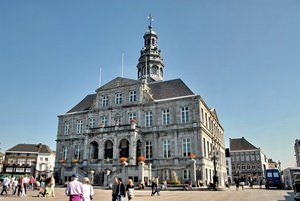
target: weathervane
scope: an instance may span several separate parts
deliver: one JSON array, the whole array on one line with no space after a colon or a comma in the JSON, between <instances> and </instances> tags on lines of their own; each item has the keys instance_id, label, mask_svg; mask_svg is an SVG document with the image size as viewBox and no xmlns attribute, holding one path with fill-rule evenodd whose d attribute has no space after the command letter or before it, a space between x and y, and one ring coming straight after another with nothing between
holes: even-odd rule
<instances>
[{"instance_id":1,"label":"weathervane","mask_svg":"<svg viewBox=\"0 0 300 201\"><path fill-rule=\"evenodd\" d=\"M154 21L154 20L151 15L151 14L147 17L149 21L149 29L152 29L152 21Z\"/></svg>"}]
</instances>

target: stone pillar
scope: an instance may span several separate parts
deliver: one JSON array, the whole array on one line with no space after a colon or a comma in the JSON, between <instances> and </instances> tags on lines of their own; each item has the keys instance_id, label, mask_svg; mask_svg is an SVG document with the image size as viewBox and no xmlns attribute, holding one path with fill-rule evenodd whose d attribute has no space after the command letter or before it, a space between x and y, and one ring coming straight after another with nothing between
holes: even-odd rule
<instances>
[{"instance_id":1,"label":"stone pillar","mask_svg":"<svg viewBox=\"0 0 300 201\"><path fill-rule=\"evenodd\" d=\"M86 136L84 137L83 150L83 164L86 165L87 165L89 157L89 151L88 140L88 136Z\"/></svg>"},{"instance_id":2,"label":"stone pillar","mask_svg":"<svg viewBox=\"0 0 300 201\"><path fill-rule=\"evenodd\" d=\"M145 175L144 170L145 163L142 161L138 163L138 176L140 181L139 182L144 185L144 179Z\"/></svg>"},{"instance_id":3,"label":"stone pillar","mask_svg":"<svg viewBox=\"0 0 300 201\"><path fill-rule=\"evenodd\" d=\"M191 159L192 163L191 166L191 170L192 176L191 174L192 185L196 185L197 184L196 177L196 160L195 159Z\"/></svg>"},{"instance_id":4,"label":"stone pillar","mask_svg":"<svg viewBox=\"0 0 300 201\"><path fill-rule=\"evenodd\" d=\"M136 141L136 133L135 131L131 131L130 134L130 140L129 155L129 161L128 161L130 165L136 165L136 156L137 158L136 153L137 144Z\"/></svg>"}]
</instances>

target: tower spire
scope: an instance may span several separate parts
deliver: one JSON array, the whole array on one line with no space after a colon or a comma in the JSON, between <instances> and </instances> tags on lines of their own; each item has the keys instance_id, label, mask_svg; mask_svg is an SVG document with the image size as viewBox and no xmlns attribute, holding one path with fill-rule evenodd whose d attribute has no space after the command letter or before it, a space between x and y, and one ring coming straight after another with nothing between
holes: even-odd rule
<instances>
[{"instance_id":1,"label":"tower spire","mask_svg":"<svg viewBox=\"0 0 300 201\"><path fill-rule=\"evenodd\" d=\"M155 81L162 81L163 79L164 66L163 61L161 54L161 50L158 47L157 43L158 37L152 26L153 18L150 13L148 17L149 23L148 29L144 35L144 46L141 51L141 53L137 67L138 71L138 79L140 80L145 79L150 82Z\"/></svg>"},{"instance_id":2,"label":"tower spire","mask_svg":"<svg viewBox=\"0 0 300 201\"><path fill-rule=\"evenodd\" d=\"M148 17L147 17L149 21L149 25L148 28L151 29L152 29L152 21L154 21L154 20L151 15L150 13Z\"/></svg>"}]
</instances>

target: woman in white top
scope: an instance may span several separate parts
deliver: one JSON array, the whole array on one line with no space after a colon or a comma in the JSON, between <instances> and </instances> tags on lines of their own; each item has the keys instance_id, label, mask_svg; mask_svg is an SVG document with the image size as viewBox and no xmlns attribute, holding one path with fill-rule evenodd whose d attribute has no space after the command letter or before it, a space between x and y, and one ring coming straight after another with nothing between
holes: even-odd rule
<instances>
[{"instance_id":1,"label":"woman in white top","mask_svg":"<svg viewBox=\"0 0 300 201\"><path fill-rule=\"evenodd\" d=\"M91 201L93 199L94 191L89 179L90 178L85 177L83 180L83 201Z\"/></svg>"}]
</instances>

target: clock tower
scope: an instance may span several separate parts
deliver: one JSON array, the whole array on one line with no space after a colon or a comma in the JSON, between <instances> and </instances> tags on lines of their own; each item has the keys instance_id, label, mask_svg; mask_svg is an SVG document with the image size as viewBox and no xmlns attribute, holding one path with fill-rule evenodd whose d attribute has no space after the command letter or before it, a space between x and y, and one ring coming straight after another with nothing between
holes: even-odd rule
<instances>
[{"instance_id":1,"label":"clock tower","mask_svg":"<svg viewBox=\"0 0 300 201\"><path fill-rule=\"evenodd\" d=\"M140 54L139 62L137 66L138 72L138 79L141 80L145 80L149 82L158 81L163 81L164 66L163 61L161 54L161 50L158 48L157 41L158 37L156 33L153 29L152 27L152 23L153 19L152 20L151 14L148 18L149 20L149 24L148 29L144 35L144 46L141 51Z\"/></svg>"}]
</instances>

